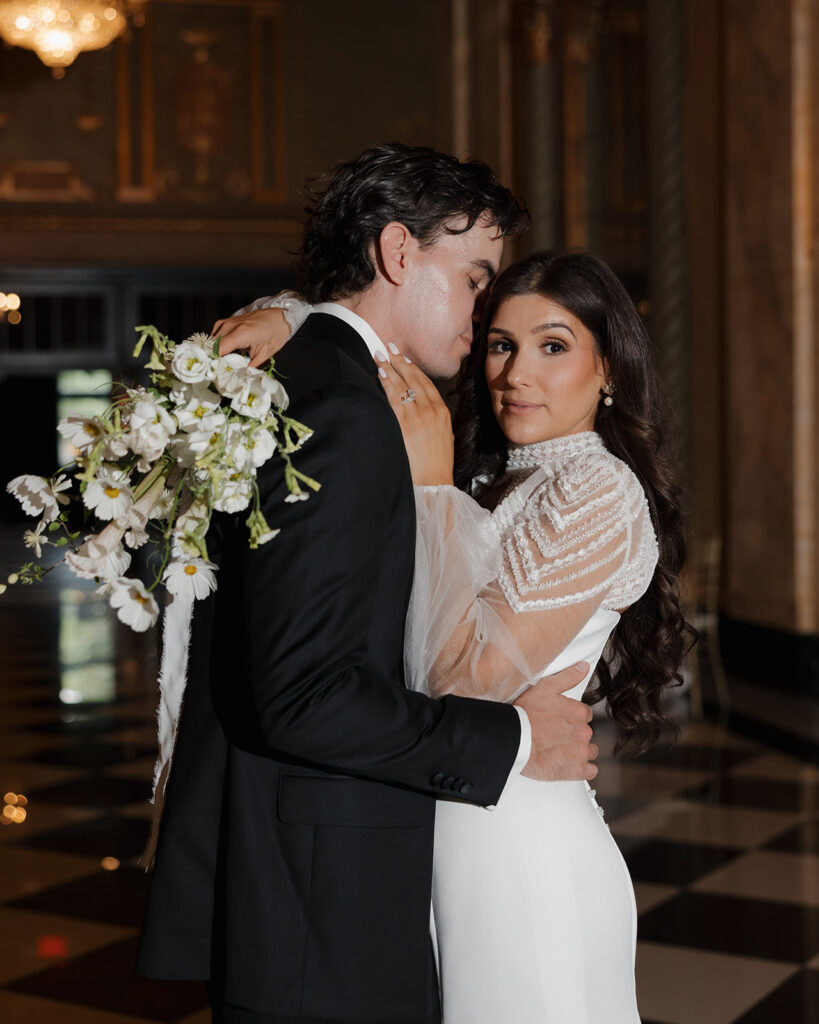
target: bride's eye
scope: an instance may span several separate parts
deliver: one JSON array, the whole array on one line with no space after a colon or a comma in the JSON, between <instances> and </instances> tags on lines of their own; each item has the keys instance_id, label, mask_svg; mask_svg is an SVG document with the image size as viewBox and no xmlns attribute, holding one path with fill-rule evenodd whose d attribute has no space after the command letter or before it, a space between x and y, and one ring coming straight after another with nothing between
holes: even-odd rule
<instances>
[{"instance_id":1,"label":"bride's eye","mask_svg":"<svg viewBox=\"0 0 819 1024\"><path fill-rule=\"evenodd\" d=\"M550 354L557 354L566 351L567 347L562 341L550 340L545 342L543 348Z\"/></svg>"},{"instance_id":2,"label":"bride's eye","mask_svg":"<svg viewBox=\"0 0 819 1024\"><path fill-rule=\"evenodd\" d=\"M488 349L489 352L502 353L507 353L512 351L512 344L506 339L498 339L493 341L489 342Z\"/></svg>"}]
</instances>

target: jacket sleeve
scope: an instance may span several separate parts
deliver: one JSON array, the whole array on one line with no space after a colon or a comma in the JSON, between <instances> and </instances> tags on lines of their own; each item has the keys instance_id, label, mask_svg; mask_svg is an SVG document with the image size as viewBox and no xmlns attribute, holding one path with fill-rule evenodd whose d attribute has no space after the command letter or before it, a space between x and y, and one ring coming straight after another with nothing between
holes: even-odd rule
<instances>
[{"instance_id":1,"label":"jacket sleeve","mask_svg":"<svg viewBox=\"0 0 819 1024\"><path fill-rule=\"evenodd\" d=\"M478 804L496 803L518 752L520 721L514 708L453 696L439 702L404 688L400 680L381 677L368 666L367 647L379 559L398 500L406 500L407 461L397 422L381 396L351 384L335 384L299 401L292 414L310 425L315 433L298 455L298 468L321 482L321 490L306 502L288 503L280 469L272 462L259 474L263 510L270 525L283 532L254 552L237 544L236 556L242 558L244 625L249 692L264 742L270 751L327 770L338 771L440 795L440 784L430 780L439 773L470 783L461 795Z\"/></svg>"}]
</instances>

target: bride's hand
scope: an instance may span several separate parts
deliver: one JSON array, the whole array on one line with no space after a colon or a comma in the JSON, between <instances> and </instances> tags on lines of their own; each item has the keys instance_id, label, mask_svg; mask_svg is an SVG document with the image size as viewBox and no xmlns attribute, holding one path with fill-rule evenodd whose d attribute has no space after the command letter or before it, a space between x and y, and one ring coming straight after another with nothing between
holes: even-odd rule
<instances>
[{"instance_id":1,"label":"bride's hand","mask_svg":"<svg viewBox=\"0 0 819 1024\"><path fill-rule=\"evenodd\" d=\"M211 337L220 337L219 355L223 356L233 351L246 350L251 357L250 366L260 367L276 354L287 342L291 334L291 329L280 307L260 309L244 314L217 321L212 328Z\"/></svg>"},{"instance_id":2,"label":"bride's hand","mask_svg":"<svg viewBox=\"0 0 819 1024\"><path fill-rule=\"evenodd\" d=\"M394 345L390 345L394 361L376 360L382 385L400 425L411 467L413 483L417 485L453 485L454 442L450 412L430 379L417 367L402 356Z\"/></svg>"}]
</instances>

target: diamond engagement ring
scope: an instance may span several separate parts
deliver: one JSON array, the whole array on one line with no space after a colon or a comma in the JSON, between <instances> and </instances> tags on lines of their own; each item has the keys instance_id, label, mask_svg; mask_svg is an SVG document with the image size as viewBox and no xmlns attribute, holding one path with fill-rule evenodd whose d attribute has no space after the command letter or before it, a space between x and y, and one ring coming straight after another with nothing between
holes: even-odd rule
<instances>
[{"instance_id":1,"label":"diamond engagement ring","mask_svg":"<svg viewBox=\"0 0 819 1024\"><path fill-rule=\"evenodd\" d=\"M401 398L402 403L407 403L415 401L417 396L414 388L410 387L405 394L402 395Z\"/></svg>"}]
</instances>

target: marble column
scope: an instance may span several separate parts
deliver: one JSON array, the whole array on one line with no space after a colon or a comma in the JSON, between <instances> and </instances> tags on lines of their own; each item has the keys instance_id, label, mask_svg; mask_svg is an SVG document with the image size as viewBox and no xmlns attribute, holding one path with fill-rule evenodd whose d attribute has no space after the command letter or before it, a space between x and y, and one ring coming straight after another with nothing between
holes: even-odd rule
<instances>
[{"instance_id":1,"label":"marble column","mask_svg":"<svg viewBox=\"0 0 819 1024\"><path fill-rule=\"evenodd\" d=\"M690 375L691 371L688 316L689 302L686 224L683 102L685 33L683 0L646 0L647 80L650 194L649 252L649 278L651 301L651 332L658 350L660 374L669 399L670 440L679 468L680 477L687 488L689 480L690 420Z\"/></svg>"},{"instance_id":2,"label":"marble column","mask_svg":"<svg viewBox=\"0 0 819 1024\"><path fill-rule=\"evenodd\" d=\"M559 245L560 232L557 219L560 178L558 168L558 132L553 55L555 35L555 12L552 0L531 0L522 12L527 49L523 92L522 140L524 193L532 216L531 227L524 243L530 251Z\"/></svg>"},{"instance_id":3,"label":"marble column","mask_svg":"<svg viewBox=\"0 0 819 1024\"><path fill-rule=\"evenodd\" d=\"M819 185L819 77L817 55L819 13L813 0L792 0L775 4L762 0L724 0L724 191L725 547L723 610L729 619L726 637L728 660L765 673L774 685L819 691L819 614L817 610L817 580L819 576L819 523L817 405L819 398L816 346L819 318L817 306L819 223L814 196ZM778 652L772 665L764 653Z\"/></svg>"}]
</instances>

